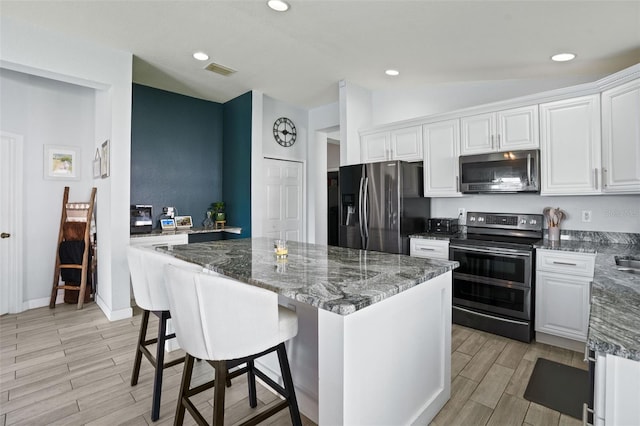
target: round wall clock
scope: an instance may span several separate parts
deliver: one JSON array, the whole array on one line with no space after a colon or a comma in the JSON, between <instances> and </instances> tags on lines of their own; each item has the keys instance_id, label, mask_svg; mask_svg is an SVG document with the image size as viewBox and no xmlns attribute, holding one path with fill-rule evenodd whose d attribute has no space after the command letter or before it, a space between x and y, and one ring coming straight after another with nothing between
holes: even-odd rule
<instances>
[{"instance_id":1,"label":"round wall clock","mask_svg":"<svg viewBox=\"0 0 640 426\"><path fill-rule=\"evenodd\" d=\"M273 134L275 139L281 146L286 147L290 147L295 143L297 136L296 128L293 122L288 118L284 117L280 117L274 122L273 129Z\"/></svg>"}]
</instances>

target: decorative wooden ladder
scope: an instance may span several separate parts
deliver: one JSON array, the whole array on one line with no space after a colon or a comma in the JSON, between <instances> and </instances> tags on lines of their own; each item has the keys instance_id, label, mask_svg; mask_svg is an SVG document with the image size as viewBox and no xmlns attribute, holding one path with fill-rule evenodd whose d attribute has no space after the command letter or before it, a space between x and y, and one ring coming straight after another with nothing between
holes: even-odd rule
<instances>
[{"instance_id":1,"label":"decorative wooden ladder","mask_svg":"<svg viewBox=\"0 0 640 426\"><path fill-rule=\"evenodd\" d=\"M89 202L75 203L68 203L69 187L65 187L62 204L62 210L58 240L56 247L56 259L54 273L53 284L49 307L55 308L58 290L61 289L73 291L79 291L77 305L77 309L82 309L85 297L88 275L92 270L92 266L89 262L89 253L91 249L91 223L93 218L96 190L95 186L92 189ZM84 249L82 257L82 262L78 264L62 264L60 257L60 246L63 241L79 241L78 234L82 234L82 240L84 243ZM60 284L62 269L74 269L81 270L81 279L79 285ZM76 234L75 238L72 234Z\"/></svg>"}]
</instances>

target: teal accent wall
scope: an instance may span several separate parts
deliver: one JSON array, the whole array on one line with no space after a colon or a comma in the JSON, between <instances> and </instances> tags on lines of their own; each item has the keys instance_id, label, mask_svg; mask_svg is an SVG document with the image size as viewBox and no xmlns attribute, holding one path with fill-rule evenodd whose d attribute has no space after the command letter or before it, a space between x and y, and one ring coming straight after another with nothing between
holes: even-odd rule
<instances>
[{"instance_id":1,"label":"teal accent wall","mask_svg":"<svg viewBox=\"0 0 640 426\"><path fill-rule=\"evenodd\" d=\"M242 234L238 236L233 234L227 234L227 238L245 238L251 236L251 137L252 93L248 92L223 104L223 138L224 142L223 159L222 191L226 205L227 220L229 224L242 227Z\"/></svg>"},{"instance_id":2,"label":"teal accent wall","mask_svg":"<svg viewBox=\"0 0 640 426\"><path fill-rule=\"evenodd\" d=\"M153 205L154 228L159 227L157 220L164 206L175 206L179 215L192 215L194 226L201 226L211 202L223 200L223 111L228 109L221 104L189 97L145 86L134 84L132 94L131 189L131 204L149 204ZM249 150L247 155L250 160L250 112L249 108ZM110 167L119 167L113 163Z\"/></svg>"}]
</instances>

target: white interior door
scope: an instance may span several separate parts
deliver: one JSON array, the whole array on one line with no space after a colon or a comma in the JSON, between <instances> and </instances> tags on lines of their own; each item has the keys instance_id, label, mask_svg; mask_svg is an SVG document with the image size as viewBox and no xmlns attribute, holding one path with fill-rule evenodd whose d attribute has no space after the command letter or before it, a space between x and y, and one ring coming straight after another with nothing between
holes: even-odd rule
<instances>
[{"instance_id":1,"label":"white interior door","mask_svg":"<svg viewBox=\"0 0 640 426\"><path fill-rule=\"evenodd\" d=\"M22 136L0 131L0 231L1 235L0 242L0 314L22 312L23 286L23 270L22 266L23 258L22 208L23 180L23 140Z\"/></svg>"},{"instance_id":2,"label":"white interior door","mask_svg":"<svg viewBox=\"0 0 640 426\"><path fill-rule=\"evenodd\" d=\"M269 159L265 159L263 170L265 174L264 178L266 193L266 211L264 227L264 236L276 239L284 239L294 241L303 241L303 168L302 163L298 162Z\"/></svg>"}]
</instances>

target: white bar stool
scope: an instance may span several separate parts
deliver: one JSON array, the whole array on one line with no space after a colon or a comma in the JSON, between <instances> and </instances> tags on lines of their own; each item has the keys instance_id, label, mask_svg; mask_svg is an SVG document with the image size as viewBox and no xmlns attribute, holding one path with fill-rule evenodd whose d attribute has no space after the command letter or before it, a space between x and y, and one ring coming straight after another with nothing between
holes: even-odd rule
<instances>
[{"instance_id":1,"label":"white bar stool","mask_svg":"<svg viewBox=\"0 0 640 426\"><path fill-rule=\"evenodd\" d=\"M288 406L293 425L302 425L284 342L297 335L298 322L296 313L279 305L276 293L224 277L167 265L164 270L170 307L179 345L187 352L174 425L182 425L186 408L198 424L204 425L208 423L189 398L213 386L214 390L213 426L224 425L225 384L227 379L248 373L249 402L252 409L257 406L255 376L259 377L282 396L284 400L242 423L244 425L255 425ZM271 352L277 352L284 388L254 366L254 360ZM190 389L194 358L206 360L216 369L214 381ZM245 362L246 366L230 373L227 371Z\"/></svg>"},{"instance_id":2,"label":"white bar stool","mask_svg":"<svg viewBox=\"0 0 640 426\"><path fill-rule=\"evenodd\" d=\"M201 267L146 249L128 246L127 255L134 295L137 306L143 309L143 313L133 369L131 379L131 386L137 385L140 370L142 355L146 357L155 369L151 417L152 421L158 420L160 409L163 369L184 362L185 357L181 357L168 362L164 363L165 343L168 339L175 338L175 333L167 334L167 322L171 317L169 309L169 303L165 285L163 269L164 265L171 263L201 271ZM157 338L147 339L146 336L150 313L155 314L159 318ZM146 346L157 344L155 357Z\"/></svg>"}]
</instances>

